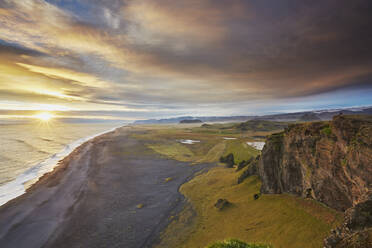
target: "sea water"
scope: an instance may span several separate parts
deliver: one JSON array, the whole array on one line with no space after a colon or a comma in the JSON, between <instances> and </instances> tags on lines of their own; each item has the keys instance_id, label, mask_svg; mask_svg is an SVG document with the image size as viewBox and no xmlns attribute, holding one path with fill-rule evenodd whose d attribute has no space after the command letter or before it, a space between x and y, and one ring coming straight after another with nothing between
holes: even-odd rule
<instances>
[{"instance_id":1,"label":"sea water","mask_svg":"<svg viewBox=\"0 0 372 248\"><path fill-rule=\"evenodd\" d=\"M28 187L44 174L53 170L57 163L84 142L96 136L115 129L116 127L123 126L124 123L115 122L85 123L69 123L56 120L48 122L39 121L4 123L0 125L0 205L4 204L8 201L24 193Z\"/></svg>"}]
</instances>

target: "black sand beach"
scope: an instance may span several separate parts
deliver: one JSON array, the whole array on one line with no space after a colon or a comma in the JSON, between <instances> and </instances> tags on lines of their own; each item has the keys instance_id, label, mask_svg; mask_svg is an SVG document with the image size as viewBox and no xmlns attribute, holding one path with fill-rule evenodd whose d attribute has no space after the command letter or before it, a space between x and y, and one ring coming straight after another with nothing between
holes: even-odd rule
<instances>
[{"instance_id":1,"label":"black sand beach","mask_svg":"<svg viewBox=\"0 0 372 248\"><path fill-rule=\"evenodd\" d=\"M177 212L182 206L184 199L178 190L181 184L190 179L197 171L214 166L210 164L191 165L162 157L152 152L139 140L129 137L131 127L125 127L96 138L84 144L63 160L53 172L45 176L37 183L30 188L27 193L0 207L0 247L4 248L69 247L150 247L157 241L160 231L169 223L169 218Z\"/></svg>"}]
</instances>

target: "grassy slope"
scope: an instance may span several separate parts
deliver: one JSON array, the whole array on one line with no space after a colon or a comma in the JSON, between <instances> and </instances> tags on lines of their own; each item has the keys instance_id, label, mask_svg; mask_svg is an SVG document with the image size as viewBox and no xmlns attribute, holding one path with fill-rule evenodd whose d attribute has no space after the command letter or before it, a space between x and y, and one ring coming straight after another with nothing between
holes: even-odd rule
<instances>
[{"instance_id":1,"label":"grassy slope","mask_svg":"<svg viewBox=\"0 0 372 248\"><path fill-rule=\"evenodd\" d=\"M240 140L230 140L226 142L227 146L225 150L223 155L225 156L230 153L234 154L235 163L237 164L243 160L248 160L251 156L256 157L260 152L254 148L246 144L246 142L239 139Z\"/></svg>"},{"instance_id":2,"label":"grassy slope","mask_svg":"<svg viewBox=\"0 0 372 248\"><path fill-rule=\"evenodd\" d=\"M217 240L222 240L228 238L236 238L247 242L270 243L276 248L321 247L323 238L328 234L330 229L341 222L342 218L340 213L326 207L314 201L287 195L263 195L257 200L253 200L253 194L259 193L260 183L258 177L250 177L244 183L237 185L236 180L237 173L232 169L217 167L204 174L199 175L181 187L181 191L190 201L197 214L197 218L192 222L186 220L190 213L190 209L186 208L180 215L180 221L174 220L163 235L163 242L159 247L203 247ZM220 198L226 198L233 205L219 212L213 205ZM176 229L179 235L183 227L185 236L177 236L171 231ZM188 226L192 223L192 229Z\"/></svg>"}]
</instances>

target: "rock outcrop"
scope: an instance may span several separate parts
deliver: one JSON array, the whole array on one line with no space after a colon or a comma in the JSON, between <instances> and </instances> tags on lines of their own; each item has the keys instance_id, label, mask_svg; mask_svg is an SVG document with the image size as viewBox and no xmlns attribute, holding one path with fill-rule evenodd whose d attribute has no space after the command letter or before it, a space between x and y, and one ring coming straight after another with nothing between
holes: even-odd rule
<instances>
[{"instance_id":1,"label":"rock outcrop","mask_svg":"<svg viewBox=\"0 0 372 248\"><path fill-rule=\"evenodd\" d=\"M249 176L258 175L258 164L260 159L260 155L259 155L255 158L251 158L247 163L244 170L243 171L239 176L237 182L238 184L242 183L245 179L249 177Z\"/></svg>"},{"instance_id":2,"label":"rock outcrop","mask_svg":"<svg viewBox=\"0 0 372 248\"><path fill-rule=\"evenodd\" d=\"M372 116L347 116L337 115L329 122L316 122L290 125L284 132L272 135L267 140L258 165L258 172L262 181L261 193L290 193L305 197L311 197L335 209L343 211L362 201L365 196L372 190Z\"/></svg>"},{"instance_id":3,"label":"rock outcrop","mask_svg":"<svg viewBox=\"0 0 372 248\"><path fill-rule=\"evenodd\" d=\"M221 156L219 161L222 163L225 163L227 168L233 168L233 167L235 163L234 157L233 153L229 153L228 155L224 157L225 156Z\"/></svg>"},{"instance_id":4,"label":"rock outcrop","mask_svg":"<svg viewBox=\"0 0 372 248\"><path fill-rule=\"evenodd\" d=\"M218 199L216 203L214 205L218 210L222 210L229 206L231 204L228 200L224 199Z\"/></svg>"},{"instance_id":5,"label":"rock outcrop","mask_svg":"<svg viewBox=\"0 0 372 248\"><path fill-rule=\"evenodd\" d=\"M344 223L339 227L335 229L331 230L331 235L324 240L324 248L365 248L372 247L372 194L366 201L362 202L351 208L346 211L344 218Z\"/></svg>"}]
</instances>

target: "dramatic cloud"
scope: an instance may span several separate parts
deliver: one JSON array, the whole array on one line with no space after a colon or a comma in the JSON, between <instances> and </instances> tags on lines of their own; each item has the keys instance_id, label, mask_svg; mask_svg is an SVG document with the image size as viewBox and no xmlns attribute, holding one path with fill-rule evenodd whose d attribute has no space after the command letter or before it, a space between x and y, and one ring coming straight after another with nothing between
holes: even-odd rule
<instances>
[{"instance_id":1,"label":"dramatic cloud","mask_svg":"<svg viewBox=\"0 0 372 248\"><path fill-rule=\"evenodd\" d=\"M278 104L292 108L302 102L307 102L307 108L339 105L345 100L342 96L348 94L349 106L360 104L370 105L372 100L361 97L359 89L369 93L372 89L372 30L369 25L372 21L372 3L367 0L280 1L268 0L191 0L183 1L161 0L110 0L106 1L90 0L26 0L22 1L6 0L0 2L0 109L27 110L55 106L55 110L63 108L79 111L117 111L135 118L158 115L163 116L181 114L244 114L261 111L279 110ZM325 94L327 101L317 104Z\"/></svg>"}]
</instances>

